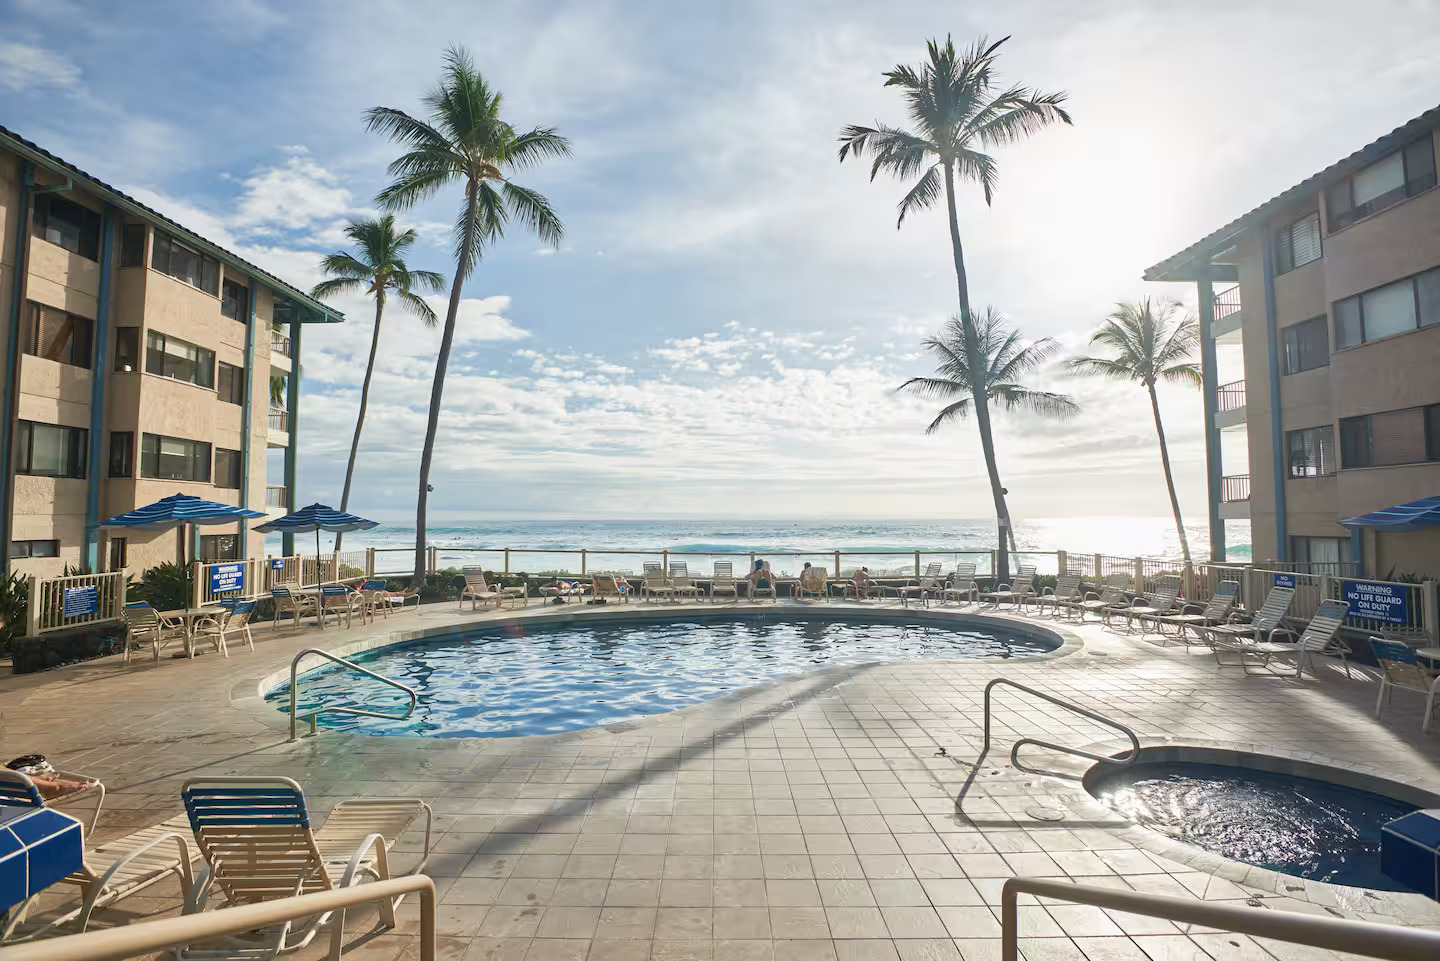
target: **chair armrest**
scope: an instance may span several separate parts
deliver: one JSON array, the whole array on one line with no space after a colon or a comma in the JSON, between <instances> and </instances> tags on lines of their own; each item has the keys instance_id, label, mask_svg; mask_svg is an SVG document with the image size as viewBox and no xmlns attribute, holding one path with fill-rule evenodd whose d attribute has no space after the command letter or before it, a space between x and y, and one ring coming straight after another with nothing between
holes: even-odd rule
<instances>
[{"instance_id":1,"label":"chair armrest","mask_svg":"<svg viewBox=\"0 0 1440 961\"><path fill-rule=\"evenodd\" d=\"M1090 592L1085 592L1083 596L1082 600L1086 601L1095 600L1097 601L1101 599L1101 595L1092 591Z\"/></svg>"},{"instance_id":2,"label":"chair armrest","mask_svg":"<svg viewBox=\"0 0 1440 961\"><path fill-rule=\"evenodd\" d=\"M1206 605L1195 602L1186 602L1181 605L1181 614L1191 613L1193 608L1195 613L1203 613Z\"/></svg>"}]
</instances>

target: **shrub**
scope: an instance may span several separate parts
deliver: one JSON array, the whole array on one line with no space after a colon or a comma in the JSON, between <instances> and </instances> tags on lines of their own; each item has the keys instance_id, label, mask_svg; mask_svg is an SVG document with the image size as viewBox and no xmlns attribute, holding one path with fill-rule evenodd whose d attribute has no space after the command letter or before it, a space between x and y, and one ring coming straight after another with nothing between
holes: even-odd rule
<instances>
[{"instance_id":1,"label":"shrub","mask_svg":"<svg viewBox=\"0 0 1440 961\"><path fill-rule=\"evenodd\" d=\"M14 642L25 634L28 603L28 578L18 573L12 573L8 579L0 580L0 653L9 653L13 648Z\"/></svg>"},{"instance_id":2,"label":"shrub","mask_svg":"<svg viewBox=\"0 0 1440 961\"><path fill-rule=\"evenodd\" d=\"M139 584L130 593L136 600L145 601L157 610L169 610L189 607L194 594L190 566L167 562L145 571Z\"/></svg>"}]
</instances>

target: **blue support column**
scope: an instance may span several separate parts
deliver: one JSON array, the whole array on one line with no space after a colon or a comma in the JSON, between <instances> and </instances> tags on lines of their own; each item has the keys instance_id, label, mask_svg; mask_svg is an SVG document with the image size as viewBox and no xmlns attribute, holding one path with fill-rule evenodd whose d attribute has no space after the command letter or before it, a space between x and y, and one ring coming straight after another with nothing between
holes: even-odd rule
<instances>
[{"instance_id":1,"label":"blue support column","mask_svg":"<svg viewBox=\"0 0 1440 961\"><path fill-rule=\"evenodd\" d=\"M291 371L288 380L287 400L288 416L288 443L285 456L285 482L288 509L293 512L299 504L296 498L297 486L298 452L297 448L300 366L301 324L297 318L289 326ZM284 533L283 538L283 553L288 557L295 553L294 533Z\"/></svg>"},{"instance_id":2,"label":"blue support column","mask_svg":"<svg viewBox=\"0 0 1440 961\"><path fill-rule=\"evenodd\" d=\"M93 343L94 352L87 466L87 492L85 522L85 562L92 572L100 569L99 545L100 503L103 479L108 474L104 461L104 420L106 379L110 366L109 358L114 266L114 240L117 224L114 208L107 204L103 213L99 268L99 289Z\"/></svg>"},{"instance_id":3,"label":"blue support column","mask_svg":"<svg viewBox=\"0 0 1440 961\"><path fill-rule=\"evenodd\" d=\"M1270 386L1271 423L1276 521L1276 560L1288 560L1289 551L1286 488L1285 440L1282 414L1278 325L1274 281L1274 267L1272 246L1263 236L1261 240L1264 284L1266 345Z\"/></svg>"},{"instance_id":4,"label":"blue support column","mask_svg":"<svg viewBox=\"0 0 1440 961\"><path fill-rule=\"evenodd\" d=\"M256 344L258 320L257 307L260 288L254 278L250 278L249 291L249 315L247 321L245 348L245 366L242 415L242 475L238 507L249 508L249 494L252 474L251 467L254 391L256 368ZM242 559L248 557L248 520L242 519L239 523L239 548Z\"/></svg>"},{"instance_id":5,"label":"blue support column","mask_svg":"<svg viewBox=\"0 0 1440 961\"><path fill-rule=\"evenodd\" d=\"M1219 512L1223 496L1223 464L1220 431L1216 423L1216 412L1218 404L1218 378L1215 340L1213 335L1214 305L1213 281L1207 279L1197 281L1201 346L1203 415L1206 446L1208 519L1211 561L1222 563L1226 561L1227 553L1225 523Z\"/></svg>"},{"instance_id":6,"label":"blue support column","mask_svg":"<svg viewBox=\"0 0 1440 961\"><path fill-rule=\"evenodd\" d=\"M25 301L28 276L29 236L31 217L31 202L35 178L34 164L26 160L22 166L20 191L14 219L15 241L15 259L7 328L8 336L3 385L4 403L3 417L0 421L0 576L8 575L10 567L10 552L14 499L14 437L18 403L18 392L21 316Z\"/></svg>"}]
</instances>

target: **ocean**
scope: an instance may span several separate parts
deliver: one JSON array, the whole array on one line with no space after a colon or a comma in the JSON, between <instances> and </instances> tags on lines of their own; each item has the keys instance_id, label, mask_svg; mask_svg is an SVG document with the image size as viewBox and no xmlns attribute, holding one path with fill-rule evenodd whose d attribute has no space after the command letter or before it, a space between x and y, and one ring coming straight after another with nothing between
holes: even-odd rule
<instances>
[{"instance_id":1,"label":"ocean","mask_svg":"<svg viewBox=\"0 0 1440 961\"><path fill-rule=\"evenodd\" d=\"M947 556L992 548L996 536L992 520L842 520L764 519L608 519L486 520L429 527L428 542L437 548L441 568L476 564L491 568L502 568L504 548L511 548L510 571L578 570L578 554L538 554L525 551L589 552L586 570L639 571L642 558L626 551L670 551L701 555L745 554L782 555L786 561L823 563L837 550L849 553L905 551ZM1181 556L1173 520L1167 517L1075 517L1016 520L1016 539L1020 552L1066 551L1169 558ZM342 549L378 548L377 570L396 573L411 567L414 526L383 525L371 531L346 534ZM1230 561L1249 561L1249 525L1244 521L1227 523L1227 550ZM1186 524L1192 556L1208 558L1209 544L1205 524ZM712 557L687 558L693 569L708 571ZM1033 559L1042 572L1054 569L1054 557ZM884 567L885 559L877 553L874 561L859 561ZM329 550L331 539L325 534L321 549ZM279 542L268 548L278 555ZM777 570L792 565L776 563Z\"/></svg>"}]
</instances>

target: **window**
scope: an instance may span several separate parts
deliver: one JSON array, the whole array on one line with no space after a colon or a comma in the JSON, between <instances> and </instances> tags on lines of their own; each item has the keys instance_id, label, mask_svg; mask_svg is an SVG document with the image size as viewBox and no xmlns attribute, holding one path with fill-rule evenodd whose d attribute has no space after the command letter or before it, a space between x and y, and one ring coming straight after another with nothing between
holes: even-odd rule
<instances>
[{"instance_id":1,"label":"window","mask_svg":"<svg viewBox=\"0 0 1440 961\"><path fill-rule=\"evenodd\" d=\"M86 369L91 367L93 321L58 309L31 302L23 333L23 353Z\"/></svg>"},{"instance_id":2,"label":"window","mask_svg":"<svg viewBox=\"0 0 1440 961\"><path fill-rule=\"evenodd\" d=\"M53 193L40 193L35 199L33 218L33 232L35 236L91 260L98 260L101 229L101 214Z\"/></svg>"},{"instance_id":3,"label":"window","mask_svg":"<svg viewBox=\"0 0 1440 961\"><path fill-rule=\"evenodd\" d=\"M109 559L108 570L113 571L123 570L128 564L128 542L126 537L112 537L109 541Z\"/></svg>"},{"instance_id":4,"label":"window","mask_svg":"<svg viewBox=\"0 0 1440 961\"><path fill-rule=\"evenodd\" d=\"M241 560L239 550L239 537L235 534L221 534L217 535L200 535L200 552L202 560L208 562L227 560Z\"/></svg>"},{"instance_id":5,"label":"window","mask_svg":"<svg viewBox=\"0 0 1440 961\"><path fill-rule=\"evenodd\" d=\"M155 331L149 331L147 337L147 352L146 371L208 388L214 388L214 352Z\"/></svg>"},{"instance_id":6,"label":"window","mask_svg":"<svg viewBox=\"0 0 1440 961\"><path fill-rule=\"evenodd\" d=\"M17 462L16 474L83 479L86 475L86 442L88 433L85 429L20 421L18 425L16 458Z\"/></svg>"},{"instance_id":7,"label":"window","mask_svg":"<svg viewBox=\"0 0 1440 961\"><path fill-rule=\"evenodd\" d=\"M1345 419L1340 422L1342 467L1347 468L1374 467L1440 461L1440 404Z\"/></svg>"},{"instance_id":8,"label":"window","mask_svg":"<svg viewBox=\"0 0 1440 961\"><path fill-rule=\"evenodd\" d=\"M214 296L218 295L219 263L213 258L205 255L157 230L155 231L151 267Z\"/></svg>"},{"instance_id":9,"label":"window","mask_svg":"<svg viewBox=\"0 0 1440 961\"><path fill-rule=\"evenodd\" d=\"M116 328L115 359L114 370L122 372L133 372L139 369L139 327L121 327Z\"/></svg>"},{"instance_id":10,"label":"window","mask_svg":"<svg viewBox=\"0 0 1440 961\"><path fill-rule=\"evenodd\" d=\"M125 225L123 229L120 262L120 267L144 267L146 228L144 224L133 223Z\"/></svg>"},{"instance_id":11,"label":"window","mask_svg":"<svg viewBox=\"0 0 1440 961\"><path fill-rule=\"evenodd\" d=\"M1342 568L1351 562L1350 552L1351 544L1348 538L1300 536L1292 536L1290 540L1291 544L1291 559L1298 565L1309 565L1310 572L1315 573L1344 573Z\"/></svg>"},{"instance_id":12,"label":"window","mask_svg":"<svg viewBox=\"0 0 1440 961\"><path fill-rule=\"evenodd\" d=\"M209 482L211 475L211 445L206 443L146 433L142 434L141 464L141 477L203 482Z\"/></svg>"},{"instance_id":13,"label":"window","mask_svg":"<svg viewBox=\"0 0 1440 961\"><path fill-rule=\"evenodd\" d=\"M1289 478L1306 478L1326 476L1335 473L1336 467L1334 448L1334 431L1331 425L1287 432L1288 474Z\"/></svg>"},{"instance_id":14,"label":"window","mask_svg":"<svg viewBox=\"0 0 1440 961\"><path fill-rule=\"evenodd\" d=\"M11 559L40 558L49 558L58 557L58 540L27 540L11 542Z\"/></svg>"},{"instance_id":15,"label":"window","mask_svg":"<svg viewBox=\"0 0 1440 961\"><path fill-rule=\"evenodd\" d=\"M1428 132L1415 141L1369 165L1345 180L1330 187L1326 193L1329 231L1332 233L1436 185L1436 171L1432 135Z\"/></svg>"},{"instance_id":16,"label":"window","mask_svg":"<svg viewBox=\"0 0 1440 961\"><path fill-rule=\"evenodd\" d=\"M1286 375L1329 366L1328 319L1322 315L1282 329L1281 334L1284 369Z\"/></svg>"},{"instance_id":17,"label":"window","mask_svg":"<svg viewBox=\"0 0 1440 961\"><path fill-rule=\"evenodd\" d=\"M221 311L224 316L242 322L249 322L249 292L247 287L226 278L222 283L221 290Z\"/></svg>"},{"instance_id":18,"label":"window","mask_svg":"<svg viewBox=\"0 0 1440 961\"><path fill-rule=\"evenodd\" d=\"M1349 347L1440 323L1440 267L1338 302L1334 306L1337 348Z\"/></svg>"},{"instance_id":19,"label":"window","mask_svg":"<svg viewBox=\"0 0 1440 961\"><path fill-rule=\"evenodd\" d=\"M134 433L130 431L116 431L110 433L108 476L114 478L128 478L133 476L133 457Z\"/></svg>"},{"instance_id":20,"label":"window","mask_svg":"<svg viewBox=\"0 0 1440 961\"><path fill-rule=\"evenodd\" d=\"M241 486L241 452L227 449L216 448L214 452L214 484L218 487L238 490Z\"/></svg>"},{"instance_id":21,"label":"window","mask_svg":"<svg viewBox=\"0 0 1440 961\"><path fill-rule=\"evenodd\" d=\"M1322 256L1321 232L1318 212L1314 212L1280 228L1276 236L1276 272L1282 274L1316 260Z\"/></svg>"},{"instance_id":22,"label":"window","mask_svg":"<svg viewBox=\"0 0 1440 961\"><path fill-rule=\"evenodd\" d=\"M245 375L245 369L222 362L218 362L217 393L221 400L232 404L243 405L244 401Z\"/></svg>"}]
</instances>

